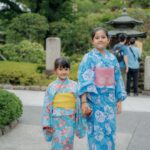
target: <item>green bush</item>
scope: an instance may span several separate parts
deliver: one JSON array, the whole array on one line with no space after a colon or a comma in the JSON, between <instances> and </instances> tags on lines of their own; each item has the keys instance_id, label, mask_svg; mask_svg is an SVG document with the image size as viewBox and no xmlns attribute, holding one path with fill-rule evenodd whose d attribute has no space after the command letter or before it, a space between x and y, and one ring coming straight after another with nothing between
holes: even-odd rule
<instances>
[{"instance_id":1,"label":"green bush","mask_svg":"<svg viewBox=\"0 0 150 150\"><path fill-rule=\"evenodd\" d=\"M44 39L46 34L48 30L48 24L47 19L43 16L38 14L32 13L24 13L20 15L13 19L9 25L9 27L7 31L7 36L6 38L7 42L15 43L16 44L22 41L23 40L28 40L32 42L38 42L43 44L43 39Z\"/></svg>"},{"instance_id":2,"label":"green bush","mask_svg":"<svg viewBox=\"0 0 150 150\"><path fill-rule=\"evenodd\" d=\"M50 82L52 77L49 79L47 79L47 76L43 73L39 73L39 69L40 65L36 64L19 62L0 61L0 83L10 84L15 85L41 85L46 84L46 85Z\"/></svg>"},{"instance_id":3,"label":"green bush","mask_svg":"<svg viewBox=\"0 0 150 150\"><path fill-rule=\"evenodd\" d=\"M27 85L25 86L34 85L47 86L49 83L56 79L55 73L54 75L48 76L44 73L45 67L44 65L35 64L29 63L18 62L0 61L0 83L3 84L20 85ZM71 65L71 71L70 78L74 80L77 80L78 61L78 60L74 58L72 58ZM82 57L78 58L81 59L81 58Z\"/></svg>"},{"instance_id":4,"label":"green bush","mask_svg":"<svg viewBox=\"0 0 150 150\"><path fill-rule=\"evenodd\" d=\"M100 26L102 27L106 27L106 24L104 24L118 14L116 13L118 12L112 12L108 10L105 10L105 13L101 13L101 15L98 13L90 13L86 15L88 16L82 16L78 17L75 21L71 23L66 20L62 20L57 22L54 22L50 23L50 36L57 36L61 38L62 42L62 51L66 54L70 56L73 54L77 53L79 54L83 54L88 51L91 47L91 38L90 34L93 28ZM108 26L107 27L108 29Z\"/></svg>"},{"instance_id":5,"label":"green bush","mask_svg":"<svg viewBox=\"0 0 150 150\"><path fill-rule=\"evenodd\" d=\"M33 43L29 41L25 40L21 42L18 45L14 44L9 44L1 45L0 48L0 54L2 54L7 60L12 61L17 61L37 63L44 63L45 61L45 52L42 46L42 45L39 44L34 42Z\"/></svg>"},{"instance_id":6,"label":"green bush","mask_svg":"<svg viewBox=\"0 0 150 150\"><path fill-rule=\"evenodd\" d=\"M21 115L23 111L22 106L21 100L14 94L4 90L0 89L0 128L2 128L6 125L7 125L13 121L19 118Z\"/></svg>"}]
</instances>

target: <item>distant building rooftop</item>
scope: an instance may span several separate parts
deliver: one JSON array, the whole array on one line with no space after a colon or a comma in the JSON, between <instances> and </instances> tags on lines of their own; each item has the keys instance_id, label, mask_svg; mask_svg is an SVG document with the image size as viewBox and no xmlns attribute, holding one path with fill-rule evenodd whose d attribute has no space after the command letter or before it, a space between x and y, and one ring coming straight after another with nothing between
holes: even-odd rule
<instances>
[{"instance_id":1,"label":"distant building rooftop","mask_svg":"<svg viewBox=\"0 0 150 150\"><path fill-rule=\"evenodd\" d=\"M127 34L128 37L136 37L145 38L146 36L146 32L142 32L134 30L134 28L136 25L140 25L143 24L143 21L140 21L135 19L131 17L127 14L126 8L124 8L123 11L122 15L119 17L115 19L111 20L107 22L106 23L114 27L114 30L109 31L109 35L112 37L116 37L118 34L123 33Z\"/></svg>"}]
</instances>

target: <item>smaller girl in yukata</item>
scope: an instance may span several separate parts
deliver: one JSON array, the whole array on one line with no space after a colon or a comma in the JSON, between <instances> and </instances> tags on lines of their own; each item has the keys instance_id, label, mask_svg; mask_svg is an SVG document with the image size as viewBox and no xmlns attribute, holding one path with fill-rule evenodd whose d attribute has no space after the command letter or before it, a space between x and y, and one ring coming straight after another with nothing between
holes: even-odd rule
<instances>
[{"instance_id":1,"label":"smaller girl in yukata","mask_svg":"<svg viewBox=\"0 0 150 150\"><path fill-rule=\"evenodd\" d=\"M51 148L51 150L73 150L74 134L75 134L80 138L84 137L85 133L86 126L84 125L84 121L82 117L80 105L80 100L78 96L78 92L77 83L73 81L68 78L70 71L70 64L68 60L64 58L59 58L55 60L54 67L55 72L57 76L57 79L51 83L49 85L46 92L43 106L42 117L42 124L45 137L47 141L52 141Z\"/></svg>"}]
</instances>

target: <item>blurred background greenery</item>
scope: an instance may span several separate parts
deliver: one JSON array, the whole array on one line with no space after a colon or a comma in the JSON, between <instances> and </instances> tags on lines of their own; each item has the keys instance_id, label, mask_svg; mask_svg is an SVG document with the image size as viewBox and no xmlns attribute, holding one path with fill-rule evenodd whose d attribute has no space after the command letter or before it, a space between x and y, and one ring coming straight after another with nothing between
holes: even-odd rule
<instances>
[{"instance_id":1,"label":"blurred background greenery","mask_svg":"<svg viewBox=\"0 0 150 150\"><path fill-rule=\"evenodd\" d=\"M45 65L45 39L48 37L60 37L62 42L62 49L61 51L62 55L67 57L71 60L72 66L71 78L75 80L77 79L77 70L79 63L82 58L84 53L88 51L91 47L90 38L90 33L93 28L99 26L107 28L108 30L112 27L107 26L106 22L117 17L121 15L123 7L126 7L129 15L135 19L144 21L144 25L135 27L137 30L148 33L147 39L140 39L143 43L143 61L146 56L150 55L150 39L149 35L150 27L150 0L144 0L141 1L137 0L54 0L56 1L50 0L0 0L0 33L3 33L5 36L5 43L0 44L0 83L5 83L17 85L48 85L48 83L54 79L54 75L49 77L44 73Z\"/></svg>"}]
</instances>

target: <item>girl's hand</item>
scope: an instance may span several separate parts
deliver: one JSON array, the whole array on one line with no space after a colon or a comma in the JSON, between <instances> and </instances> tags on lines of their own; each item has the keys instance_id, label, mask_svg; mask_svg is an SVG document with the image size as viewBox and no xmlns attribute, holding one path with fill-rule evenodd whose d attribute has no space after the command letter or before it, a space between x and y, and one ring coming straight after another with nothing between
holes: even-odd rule
<instances>
[{"instance_id":1,"label":"girl's hand","mask_svg":"<svg viewBox=\"0 0 150 150\"><path fill-rule=\"evenodd\" d=\"M90 115L92 111L88 104L86 103L82 103L82 112L83 116L89 116Z\"/></svg>"},{"instance_id":2,"label":"girl's hand","mask_svg":"<svg viewBox=\"0 0 150 150\"><path fill-rule=\"evenodd\" d=\"M55 131L53 127L44 127L45 130L50 133L54 133L54 131Z\"/></svg>"},{"instance_id":3,"label":"girl's hand","mask_svg":"<svg viewBox=\"0 0 150 150\"><path fill-rule=\"evenodd\" d=\"M123 102L119 101L117 103L117 114L120 114L122 110L122 103Z\"/></svg>"},{"instance_id":4,"label":"girl's hand","mask_svg":"<svg viewBox=\"0 0 150 150\"><path fill-rule=\"evenodd\" d=\"M128 73L129 68L127 66L126 69L126 73Z\"/></svg>"}]
</instances>

